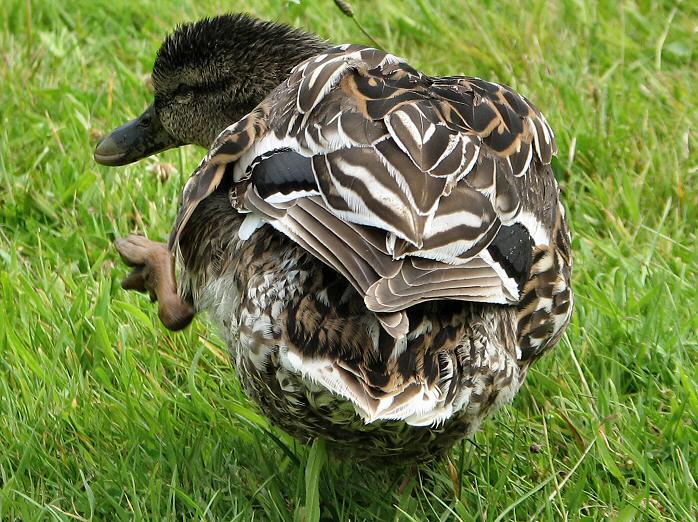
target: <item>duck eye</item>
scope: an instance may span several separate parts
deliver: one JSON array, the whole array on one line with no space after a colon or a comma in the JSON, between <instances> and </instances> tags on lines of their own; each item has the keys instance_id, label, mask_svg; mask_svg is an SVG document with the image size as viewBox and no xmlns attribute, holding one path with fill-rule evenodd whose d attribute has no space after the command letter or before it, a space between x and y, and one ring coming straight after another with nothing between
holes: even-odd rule
<instances>
[{"instance_id":1,"label":"duck eye","mask_svg":"<svg viewBox=\"0 0 698 522\"><path fill-rule=\"evenodd\" d=\"M151 118L150 114L144 114L139 120L138 125L142 127L147 128L150 126L151 122Z\"/></svg>"},{"instance_id":2,"label":"duck eye","mask_svg":"<svg viewBox=\"0 0 698 522\"><path fill-rule=\"evenodd\" d=\"M182 85L180 85L175 92L174 98L177 103L185 103L191 100L193 95L193 91L189 87Z\"/></svg>"}]
</instances>

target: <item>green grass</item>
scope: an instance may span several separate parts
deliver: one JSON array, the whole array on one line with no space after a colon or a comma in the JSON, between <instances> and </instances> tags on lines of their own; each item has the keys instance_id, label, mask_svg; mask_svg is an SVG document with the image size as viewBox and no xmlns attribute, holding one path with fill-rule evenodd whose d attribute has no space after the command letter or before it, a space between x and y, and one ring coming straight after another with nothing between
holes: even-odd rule
<instances>
[{"instance_id":1,"label":"green grass","mask_svg":"<svg viewBox=\"0 0 698 522\"><path fill-rule=\"evenodd\" d=\"M557 348L535 366L513 406L496 415L473 440L455 448L450 461L412 470L361 469L326 455L322 444L306 448L270 426L243 394L222 343L203 317L184 333L170 334L160 326L153 306L118 287L125 273L112 246L112 238L136 231L163 239L171 227L182 185L203 153L194 147L168 152L130 167L106 170L91 161L97 136L141 112L151 97L144 80L162 38L176 23L230 10L243 10L310 29L334 41L367 41L358 28L329 1L145 1L140 9L123 0L72 1L4 0L0 18L0 517L4 520L424 520L695 520L698 516L698 313L698 129L698 8L693 2L533 0L523 8L516 1L354 1L357 18L383 46L431 74L466 73L504 82L523 92L543 110L557 134L561 150L554 166L562 185L574 233L576 309L572 325ZM167 181L153 173L162 161L175 169Z\"/></svg>"}]
</instances>

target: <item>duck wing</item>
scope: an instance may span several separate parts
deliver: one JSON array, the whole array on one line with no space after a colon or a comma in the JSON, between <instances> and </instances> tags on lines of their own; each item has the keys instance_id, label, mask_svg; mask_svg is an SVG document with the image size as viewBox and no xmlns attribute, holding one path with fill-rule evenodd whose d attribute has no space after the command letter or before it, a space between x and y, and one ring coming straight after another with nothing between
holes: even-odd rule
<instances>
[{"instance_id":1,"label":"duck wing","mask_svg":"<svg viewBox=\"0 0 698 522\"><path fill-rule=\"evenodd\" d=\"M548 164L556 150L553 134L543 115L527 100L508 87L469 77L432 78L417 71L400 58L373 48L344 44L299 64L285 81L249 115L222 132L184 189L183 203L170 240L174 247L196 205L226 180L230 185L231 202L237 211L249 213L240 230L241 237L248 237L255 228L267 222L346 277L364 298L367 307L376 313L384 326L394 337L407 333L406 308L423 301L442 299L516 304L529 275L536 236L530 221L522 218L522 185L527 177L543 170L531 166Z\"/></svg>"}]
</instances>

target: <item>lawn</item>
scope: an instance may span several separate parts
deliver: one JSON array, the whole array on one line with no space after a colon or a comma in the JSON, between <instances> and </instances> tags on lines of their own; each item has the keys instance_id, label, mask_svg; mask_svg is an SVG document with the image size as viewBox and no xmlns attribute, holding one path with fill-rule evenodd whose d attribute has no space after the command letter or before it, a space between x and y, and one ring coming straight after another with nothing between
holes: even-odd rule
<instances>
[{"instance_id":1,"label":"lawn","mask_svg":"<svg viewBox=\"0 0 698 522\"><path fill-rule=\"evenodd\" d=\"M182 334L167 333L147 299L121 291L119 281L126 273L112 245L113 238L135 232L165 239L176 214L181 187L204 153L195 147L179 149L128 167L109 169L95 165L91 153L99 136L141 112L152 97L146 80L161 40L177 23L227 11L241 10L311 30L335 42L368 42L364 33L329 0L172 1L78 0L3 0L0 15L0 520L497 520L697 520L698 514L698 248L696 241L698 214L698 5L694 2L557 0L505 1L353 0L356 19L382 46L430 74L472 74L508 84L535 101L555 129L561 150L554 165L568 207L574 239L576 308L572 324L557 348L536 365L513 405L494 416L474 438L456 447L449 459L418 469L359 468L325 453L322 445L305 448L269 425L243 393L220 338L203 316Z\"/></svg>"}]
</instances>

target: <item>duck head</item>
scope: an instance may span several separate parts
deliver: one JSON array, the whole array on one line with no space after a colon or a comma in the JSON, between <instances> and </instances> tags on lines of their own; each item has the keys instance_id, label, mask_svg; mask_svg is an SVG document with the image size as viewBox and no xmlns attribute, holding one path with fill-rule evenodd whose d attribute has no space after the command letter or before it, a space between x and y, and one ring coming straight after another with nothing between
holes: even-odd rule
<instances>
[{"instance_id":1,"label":"duck head","mask_svg":"<svg viewBox=\"0 0 698 522\"><path fill-rule=\"evenodd\" d=\"M165 39L157 54L152 74L154 91L154 101L141 116L119 127L102 139L95 149L94 158L98 163L110 166L125 165L167 149L187 144L197 144L207 148L221 131L247 114L287 77L294 66L329 47L327 43L316 36L284 25L263 21L241 14L220 16L181 26Z\"/></svg>"}]
</instances>

